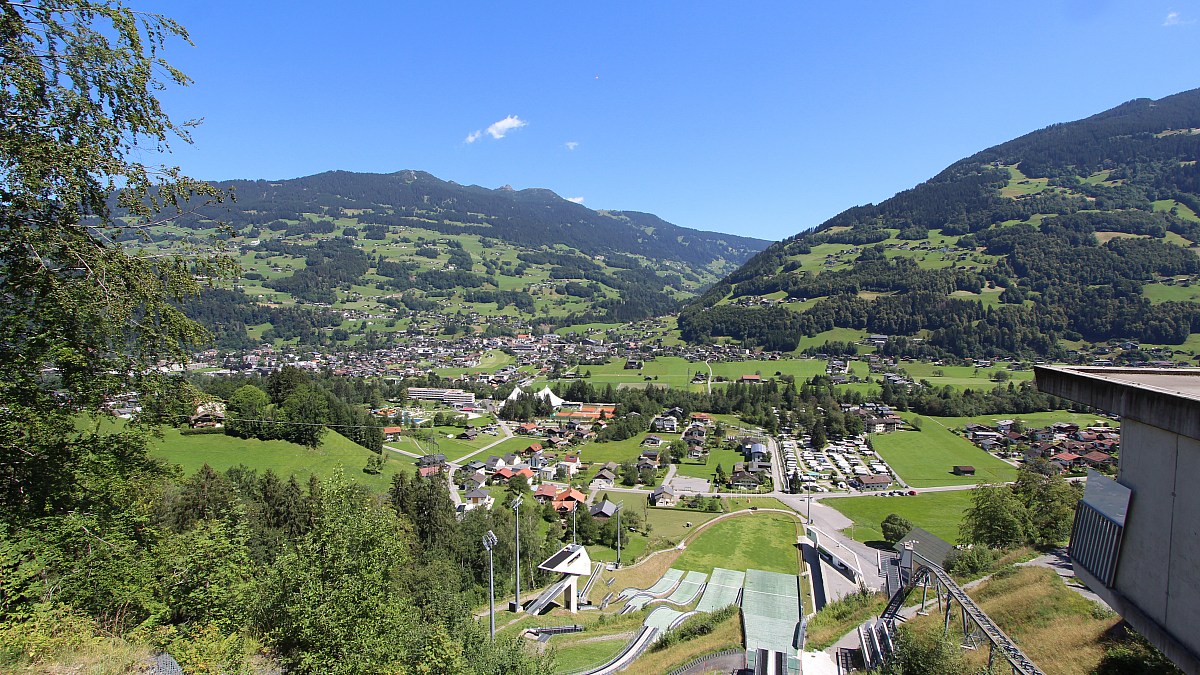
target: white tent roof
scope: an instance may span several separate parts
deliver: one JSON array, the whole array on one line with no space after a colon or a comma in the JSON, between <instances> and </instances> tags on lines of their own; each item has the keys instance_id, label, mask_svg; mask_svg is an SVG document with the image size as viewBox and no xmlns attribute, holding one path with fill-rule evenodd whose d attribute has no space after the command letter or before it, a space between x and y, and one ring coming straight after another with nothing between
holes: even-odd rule
<instances>
[{"instance_id":1,"label":"white tent roof","mask_svg":"<svg viewBox=\"0 0 1200 675\"><path fill-rule=\"evenodd\" d=\"M515 387L506 400L510 401L515 400L523 393L519 386Z\"/></svg>"},{"instance_id":2,"label":"white tent roof","mask_svg":"<svg viewBox=\"0 0 1200 675\"><path fill-rule=\"evenodd\" d=\"M539 398L547 398L548 396L550 402L553 407L559 407L563 405L565 401L556 395L554 393L548 385L542 390L535 395Z\"/></svg>"}]
</instances>

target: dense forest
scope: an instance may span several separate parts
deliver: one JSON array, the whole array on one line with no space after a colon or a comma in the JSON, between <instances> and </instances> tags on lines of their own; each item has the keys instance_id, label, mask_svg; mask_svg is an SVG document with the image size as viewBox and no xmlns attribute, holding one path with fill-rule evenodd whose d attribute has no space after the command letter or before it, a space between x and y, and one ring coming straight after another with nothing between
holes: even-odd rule
<instances>
[{"instance_id":1,"label":"dense forest","mask_svg":"<svg viewBox=\"0 0 1200 675\"><path fill-rule=\"evenodd\" d=\"M905 342L926 357L1063 356L1060 340L1126 339L1153 344L1179 344L1200 327L1196 304L1188 302L1153 303L1142 294L1144 285L1200 274L1195 248L1200 241L1200 223L1192 207L1199 206L1200 89L1156 101L1136 100L1082 121L1051 126L961 160L926 182L881 203L848 209L815 229L769 247L681 311L679 326L685 339L698 342L726 335L767 349L794 350L799 339L837 327L921 340ZM933 232L954 238L940 247L950 266L926 267L896 252L901 244L927 240ZM800 269L816 247L828 244L855 246L850 266L816 272ZM735 306L728 301L782 292L787 300L818 300L803 310ZM971 298L985 289L1002 289L998 306ZM1010 194L1005 188L1042 183Z\"/></svg>"}]
</instances>

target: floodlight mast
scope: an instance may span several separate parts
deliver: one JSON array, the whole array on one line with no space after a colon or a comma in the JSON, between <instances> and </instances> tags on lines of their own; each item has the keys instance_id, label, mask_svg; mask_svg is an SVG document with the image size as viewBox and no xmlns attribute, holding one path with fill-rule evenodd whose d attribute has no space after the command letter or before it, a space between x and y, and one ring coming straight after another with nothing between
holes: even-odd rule
<instances>
[{"instance_id":1,"label":"floodlight mast","mask_svg":"<svg viewBox=\"0 0 1200 675\"><path fill-rule=\"evenodd\" d=\"M622 533L620 515L624 502L622 501L617 504L615 511L617 518L616 538L617 550L617 567L620 567L622 559L621 552L621 540L623 532Z\"/></svg>"},{"instance_id":2,"label":"floodlight mast","mask_svg":"<svg viewBox=\"0 0 1200 675\"><path fill-rule=\"evenodd\" d=\"M493 549L498 542L498 538L490 529L482 538L483 546L487 550L489 558L489 614L490 636L493 643L495 639L495 617L494 594L494 572Z\"/></svg>"},{"instance_id":3,"label":"floodlight mast","mask_svg":"<svg viewBox=\"0 0 1200 675\"><path fill-rule=\"evenodd\" d=\"M523 501L522 497L518 496L513 501L511 505L514 512L515 526L515 552L516 556L515 575L515 603L513 611L518 613L522 611L520 596L520 549L519 526L519 507Z\"/></svg>"}]
</instances>

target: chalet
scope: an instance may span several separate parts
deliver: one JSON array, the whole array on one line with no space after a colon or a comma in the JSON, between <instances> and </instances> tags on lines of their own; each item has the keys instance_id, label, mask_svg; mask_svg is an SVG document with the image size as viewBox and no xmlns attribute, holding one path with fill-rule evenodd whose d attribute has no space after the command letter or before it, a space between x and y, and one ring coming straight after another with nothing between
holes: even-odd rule
<instances>
[{"instance_id":1,"label":"chalet","mask_svg":"<svg viewBox=\"0 0 1200 675\"><path fill-rule=\"evenodd\" d=\"M517 477L520 476L525 478L527 482L532 483L536 473L528 467L522 467L513 471L513 477Z\"/></svg>"},{"instance_id":2,"label":"chalet","mask_svg":"<svg viewBox=\"0 0 1200 675\"><path fill-rule=\"evenodd\" d=\"M615 473L607 469L602 469L594 476L592 483L600 489L604 489L612 487L616 481L616 477Z\"/></svg>"},{"instance_id":3,"label":"chalet","mask_svg":"<svg viewBox=\"0 0 1200 675\"><path fill-rule=\"evenodd\" d=\"M692 413L691 420L695 423L699 423L705 425L711 424L712 420L711 415L707 413Z\"/></svg>"},{"instance_id":4,"label":"chalet","mask_svg":"<svg viewBox=\"0 0 1200 675\"><path fill-rule=\"evenodd\" d=\"M443 453L425 455L418 459L417 463L418 467L423 468L434 466L441 466L446 464L446 459Z\"/></svg>"},{"instance_id":5,"label":"chalet","mask_svg":"<svg viewBox=\"0 0 1200 675\"><path fill-rule=\"evenodd\" d=\"M742 449L742 453L747 461L760 460L766 459L768 453L765 445L758 443L746 443Z\"/></svg>"},{"instance_id":6,"label":"chalet","mask_svg":"<svg viewBox=\"0 0 1200 675\"><path fill-rule=\"evenodd\" d=\"M864 433L890 433L896 431L899 426L900 421L894 418L879 417L864 419L864 425L863 429Z\"/></svg>"},{"instance_id":7,"label":"chalet","mask_svg":"<svg viewBox=\"0 0 1200 675\"><path fill-rule=\"evenodd\" d=\"M893 479L888 475L876 475L859 476L855 480L862 490L878 490L885 489L891 486Z\"/></svg>"},{"instance_id":8,"label":"chalet","mask_svg":"<svg viewBox=\"0 0 1200 675\"><path fill-rule=\"evenodd\" d=\"M954 475L963 476L974 476L976 470L974 466L968 465L955 465L952 471Z\"/></svg>"},{"instance_id":9,"label":"chalet","mask_svg":"<svg viewBox=\"0 0 1200 675\"><path fill-rule=\"evenodd\" d=\"M503 458L495 456L489 456L485 463L485 468L489 473L493 473L508 466Z\"/></svg>"},{"instance_id":10,"label":"chalet","mask_svg":"<svg viewBox=\"0 0 1200 675\"><path fill-rule=\"evenodd\" d=\"M421 478L427 478L439 474L441 471L441 465L434 465L432 466L422 467L417 470Z\"/></svg>"},{"instance_id":11,"label":"chalet","mask_svg":"<svg viewBox=\"0 0 1200 675\"><path fill-rule=\"evenodd\" d=\"M477 460L473 460L462 466L462 470L468 474L473 474L481 471L485 469L485 464L482 462Z\"/></svg>"},{"instance_id":12,"label":"chalet","mask_svg":"<svg viewBox=\"0 0 1200 675\"><path fill-rule=\"evenodd\" d=\"M543 483L537 487L533 494L533 498L540 502L548 502L554 500L558 493L558 488L551 484Z\"/></svg>"},{"instance_id":13,"label":"chalet","mask_svg":"<svg viewBox=\"0 0 1200 675\"><path fill-rule=\"evenodd\" d=\"M536 423L531 422L520 425L516 429L516 433L526 435L531 435L537 433L538 427Z\"/></svg>"},{"instance_id":14,"label":"chalet","mask_svg":"<svg viewBox=\"0 0 1200 675\"><path fill-rule=\"evenodd\" d=\"M1096 467L1113 464L1113 459L1109 454L1098 451L1092 451L1082 456L1082 461L1090 466Z\"/></svg>"},{"instance_id":15,"label":"chalet","mask_svg":"<svg viewBox=\"0 0 1200 675\"><path fill-rule=\"evenodd\" d=\"M662 445L663 441L659 436L653 435L649 435L642 441L641 445L652 448L656 448Z\"/></svg>"},{"instance_id":16,"label":"chalet","mask_svg":"<svg viewBox=\"0 0 1200 675\"><path fill-rule=\"evenodd\" d=\"M650 497L650 500L653 505L658 506L670 507L676 505L676 494L674 488L667 485L663 485L655 488Z\"/></svg>"},{"instance_id":17,"label":"chalet","mask_svg":"<svg viewBox=\"0 0 1200 675\"><path fill-rule=\"evenodd\" d=\"M641 452L641 457L649 460L653 462L657 465L661 462L661 453L656 449L646 449Z\"/></svg>"},{"instance_id":18,"label":"chalet","mask_svg":"<svg viewBox=\"0 0 1200 675\"><path fill-rule=\"evenodd\" d=\"M491 477L492 484L507 484L509 480L514 476L513 471L506 467L494 472Z\"/></svg>"},{"instance_id":19,"label":"chalet","mask_svg":"<svg viewBox=\"0 0 1200 675\"><path fill-rule=\"evenodd\" d=\"M687 452L687 457L690 459L702 459L705 453L704 449L702 445L697 444L695 445L689 445Z\"/></svg>"},{"instance_id":20,"label":"chalet","mask_svg":"<svg viewBox=\"0 0 1200 675\"><path fill-rule=\"evenodd\" d=\"M494 503L494 498L487 492L481 489L476 489L467 493L464 497L466 510L471 510L477 508L490 509Z\"/></svg>"},{"instance_id":21,"label":"chalet","mask_svg":"<svg viewBox=\"0 0 1200 675\"><path fill-rule=\"evenodd\" d=\"M606 499L600 503L592 506L589 511L593 518L602 522L606 521L615 516L618 506L616 503L609 501Z\"/></svg>"},{"instance_id":22,"label":"chalet","mask_svg":"<svg viewBox=\"0 0 1200 675\"><path fill-rule=\"evenodd\" d=\"M190 428L214 428L223 426L225 419L225 403L220 401L210 401L197 406L196 413L188 418Z\"/></svg>"},{"instance_id":23,"label":"chalet","mask_svg":"<svg viewBox=\"0 0 1200 675\"><path fill-rule=\"evenodd\" d=\"M457 438L461 440L475 440L478 435L478 431L472 428L469 428L458 434Z\"/></svg>"},{"instance_id":24,"label":"chalet","mask_svg":"<svg viewBox=\"0 0 1200 675\"><path fill-rule=\"evenodd\" d=\"M655 470L655 471L659 468L659 464L656 460L652 460L646 457L640 456L636 464L636 468L640 471L646 469Z\"/></svg>"},{"instance_id":25,"label":"chalet","mask_svg":"<svg viewBox=\"0 0 1200 675\"><path fill-rule=\"evenodd\" d=\"M396 441L400 439L404 429L400 426L389 426L382 429L386 441Z\"/></svg>"},{"instance_id":26,"label":"chalet","mask_svg":"<svg viewBox=\"0 0 1200 675\"><path fill-rule=\"evenodd\" d=\"M462 489L469 491L480 487L487 484L487 476L481 471L469 475L465 478L463 480L461 484Z\"/></svg>"},{"instance_id":27,"label":"chalet","mask_svg":"<svg viewBox=\"0 0 1200 675\"><path fill-rule=\"evenodd\" d=\"M532 443L524 450L524 454L534 454L542 452L544 450L543 446L539 443Z\"/></svg>"},{"instance_id":28,"label":"chalet","mask_svg":"<svg viewBox=\"0 0 1200 675\"><path fill-rule=\"evenodd\" d=\"M652 419L651 427L654 431L663 432L676 432L678 427L678 421L676 418L669 416L658 416Z\"/></svg>"},{"instance_id":29,"label":"chalet","mask_svg":"<svg viewBox=\"0 0 1200 675\"><path fill-rule=\"evenodd\" d=\"M762 383L762 376L755 374L747 374L740 377L738 381L742 383Z\"/></svg>"},{"instance_id":30,"label":"chalet","mask_svg":"<svg viewBox=\"0 0 1200 675\"><path fill-rule=\"evenodd\" d=\"M1050 460L1068 470L1082 464L1082 457L1072 452L1062 452L1052 456Z\"/></svg>"},{"instance_id":31,"label":"chalet","mask_svg":"<svg viewBox=\"0 0 1200 675\"><path fill-rule=\"evenodd\" d=\"M742 489L754 489L760 487L761 481L759 477L753 473L745 470L736 470L730 474L729 482L732 487Z\"/></svg>"},{"instance_id":32,"label":"chalet","mask_svg":"<svg viewBox=\"0 0 1200 675\"><path fill-rule=\"evenodd\" d=\"M559 493L551 503L555 511L561 513L571 513L578 505L586 502L586 496L579 491L573 488L569 488Z\"/></svg>"}]
</instances>

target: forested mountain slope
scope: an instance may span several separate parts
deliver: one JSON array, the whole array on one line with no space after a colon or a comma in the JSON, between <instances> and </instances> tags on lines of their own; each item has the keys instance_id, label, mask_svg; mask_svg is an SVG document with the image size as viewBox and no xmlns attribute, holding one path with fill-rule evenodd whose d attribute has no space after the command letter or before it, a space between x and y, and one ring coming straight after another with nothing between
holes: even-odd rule
<instances>
[{"instance_id":1,"label":"forested mountain slope","mask_svg":"<svg viewBox=\"0 0 1200 675\"><path fill-rule=\"evenodd\" d=\"M679 323L684 339L698 342L725 335L771 349L794 350L800 337L840 328L893 336L883 348L890 353L932 356L1060 356L1070 342L1119 340L1178 346L1200 329L1200 293L1193 290L1200 279L1200 167L1200 89L1157 100L1138 99L1080 121L1050 126L960 160L929 180L880 203L851 208L819 226L769 247L683 310Z\"/></svg>"},{"instance_id":2,"label":"forested mountain slope","mask_svg":"<svg viewBox=\"0 0 1200 675\"><path fill-rule=\"evenodd\" d=\"M169 251L201 233L225 237L246 271L237 289L212 289L186 307L189 315L214 330L221 347L237 348L282 338L310 345L385 343L398 333L454 334L486 322L493 330L521 332L534 323L554 325L600 321L622 322L670 313L769 244L762 240L682 228L647 213L591 210L543 189L490 189L447 182L417 170L378 175L337 171L284 181L231 181L215 184L237 200L203 207L149 233L128 232L129 247L147 246Z\"/></svg>"}]
</instances>

